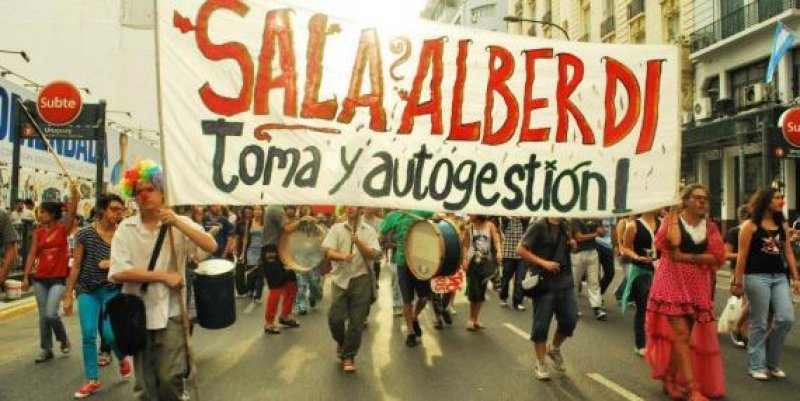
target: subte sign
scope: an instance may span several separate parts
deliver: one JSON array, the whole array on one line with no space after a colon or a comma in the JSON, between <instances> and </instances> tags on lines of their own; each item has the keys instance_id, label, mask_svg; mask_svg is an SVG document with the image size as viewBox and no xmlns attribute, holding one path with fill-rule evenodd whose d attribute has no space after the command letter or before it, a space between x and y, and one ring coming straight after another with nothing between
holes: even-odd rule
<instances>
[{"instance_id":1,"label":"subte sign","mask_svg":"<svg viewBox=\"0 0 800 401\"><path fill-rule=\"evenodd\" d=\"M80 114L83 106L80 91L75 86L68 82L64 81L55 81L43 87L38 96L36 104L37 111L41 119L47 123L54 126L64 126L73 122Z\"/></svg>"}]
</instances>

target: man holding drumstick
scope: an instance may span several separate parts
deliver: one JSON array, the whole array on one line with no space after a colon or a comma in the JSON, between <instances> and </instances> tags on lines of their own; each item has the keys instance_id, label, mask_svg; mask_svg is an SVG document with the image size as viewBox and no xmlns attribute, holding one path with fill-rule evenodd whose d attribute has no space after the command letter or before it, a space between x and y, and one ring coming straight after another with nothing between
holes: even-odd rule
<instances>
[{"instance_id":1,"label":"man holding drumstick","mask_svg":"<svg viewBox=\"0 0 800 401\"><path fill-rule=\"evenodd\" d=\"M332 301L329 313L329 325L332 336L337 343L337 353L342 363L342 370L346 372L355 372L354 359L360 346L364 323L368 317L373 297L374 286L370 272L372 261L379 256L381 251L376 230L365 222L360 221L358 208L349 206L345 210L346 220L333 226L328 232L322 244L327 256L332 262L332 269L329 276L332 281Z\"/></svg>"}]
</instances>

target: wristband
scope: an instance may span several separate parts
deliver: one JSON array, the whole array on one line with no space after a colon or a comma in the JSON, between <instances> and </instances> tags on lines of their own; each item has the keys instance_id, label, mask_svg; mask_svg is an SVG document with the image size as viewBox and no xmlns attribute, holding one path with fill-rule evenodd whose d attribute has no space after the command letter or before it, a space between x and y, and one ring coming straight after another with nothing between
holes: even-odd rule
<instances>
[{"instance_id":1,"label":"wristband","mask_svg":"<svg viewBox=\"0 0 800 401\"><path fill-rule=\"evenodd\" d=\"M731 287L741 287L742 285L737 283L733 283L732 282Z\"/></svg>"}]
</instances>

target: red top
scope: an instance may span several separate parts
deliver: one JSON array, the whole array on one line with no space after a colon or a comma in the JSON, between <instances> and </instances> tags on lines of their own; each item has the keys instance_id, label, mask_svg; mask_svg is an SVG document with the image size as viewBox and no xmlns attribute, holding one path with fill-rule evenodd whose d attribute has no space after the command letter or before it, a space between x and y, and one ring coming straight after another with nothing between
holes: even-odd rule
<instances>
[{"instance_id":1,"label":"red top","mask_svg":"<svg viewBox=\"0 0 800 401\"><path fill-rule=\"evenodd\" d=\"M35 237L37 248L37 252L36 257L38 261L38 267L34 278L39 279L65 278L69 275L68 265L69 249L66 228L63 224L56 223L50 231L45 227L38 228L35 232Z\"/></svg>"}]
</instances>

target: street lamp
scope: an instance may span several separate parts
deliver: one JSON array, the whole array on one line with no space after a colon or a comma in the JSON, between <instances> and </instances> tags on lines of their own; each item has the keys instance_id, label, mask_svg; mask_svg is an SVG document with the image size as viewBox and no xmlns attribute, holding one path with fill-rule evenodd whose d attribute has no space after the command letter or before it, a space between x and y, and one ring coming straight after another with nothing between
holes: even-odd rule
<instances>
[{"instance_id":1,"label":"street lamp","mask_svg":"<svg viewBox=\"0 0 800 401\"><path fill-rule=\"evenodd\" d=\"M571 40L567 32L564 28L557 24L551 22L524 18L519 17L515 16L505 16L503 21L510 22L527 22L532 23L541 24L554 27L561 31L563 33L567 40Z\"/></svg>"},{"instance_id":2,"label":"street lamp","mask_svg":"<svg viewBox=\"0 0 800 401\"><path fill-rule=\"evenodd\" d=\"M25 51L20 51L4 50L0 50L0 53L13 54L19 54L26 62L30 62L30 58L29 57Z\"/></svg>"}]
</instances>

